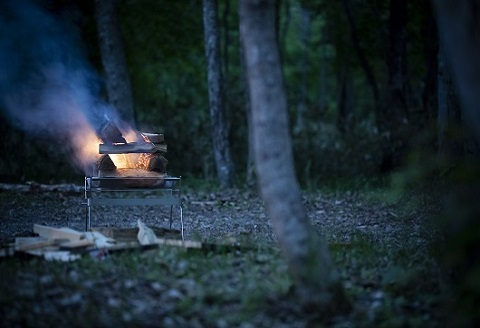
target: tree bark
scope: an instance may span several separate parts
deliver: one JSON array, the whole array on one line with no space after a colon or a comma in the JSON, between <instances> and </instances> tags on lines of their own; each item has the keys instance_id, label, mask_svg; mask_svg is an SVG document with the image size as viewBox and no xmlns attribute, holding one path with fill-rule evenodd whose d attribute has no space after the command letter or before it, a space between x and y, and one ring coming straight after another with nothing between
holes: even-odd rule
<instances>
[{"instance_id":1,"label":"tree bark","mask_svg":"<svg viewBox=\"0 0 480 328\"><path fill-rule=\"evenodd\" d=\"M344 9L350 29L350 34L353 46L355 50L359 60L361 66L365 74L368 83L371 89L374 101L375 109L375 113L377 124L377 128L380 129L383 123L382 121L383 107L381 103L379 87L372 67L369 62L359 40L358 32L353 14L351 9L350 0L343 0L343 5Z\"/></svg>"},{"instance_id":2,"label":"tree bark","mask_svg":"<svg viewBox=\"0 0 480 328\"><path fill-rule=\"evenodd\" d=\"M458 95L443 49L441 48L438 55L438 115L437 119L438 125L438 147L440 152L449 154L456 159L460 158L463 152L459 132L462 124L461 111Z\"/></svg>"},{"instance_id":3,"label":"tree bark","mask_svg":"<svg viewBox=\"0 0 480 328\"><path fill-rule=\"evenodd\" d=\"M299 28L299 38L301 42L301 53L298 59L298 69L300 77L298 88L298 93L299 97L298 101L296 121L294 131L296 135L300 135L304 132L306 123L305 122L305 116L307 112L308 102L308 74L310 69L309 58L312 24L312 14L309 8L301 6L300 10L301 20Z\"/></svg>"},{"instance_id":4,"label":"tree bark","mask_svg":"<svg viewBox=\"0 0 480 328\"><path fill-rule=\"evenodd\" d=\"M242 44L245 56L252 114L255 163L261 194L283 253L294 279L299 300L305 306L320 306L325 310L333 311L349 308L338 275L334 267L326 244L311 227L303 204L299 186L295 175L286 99L275 27L275 0L243 0L239 2L240 28Z\"/></svg>"},{"instance_id":5,"label":"tree bark","mask_svg":"<svg viewBox=\"0 0 480 328\"><path fill-rule=\"evenodd\" d=\"M436 12L440 38L450 65L454 79L457 85L462 107L465 114L466 121L470 126L476 138L477 142L480 142L480 110L478 110L478 103L480 92L480 19L480 6L477 1L473 0L458 1L452 0L431 0Z\"/></svg>"},{"instance_id":6,"label":"tree bark","mask_svg":"<svg viewBox=\"0 0 480 328\"><path fill-rule=\"evenodd\" d=\"M426 115L426 120L434 120L437 116L437 95L438 89L437 85L438 79L438 55L439 49L438 38L438 34L436 26L435 18L432 14L433 12L432 7L430 2L422 2L421 10L424 14L424 19L422 23L422 36L425 41L424 44L424 53L426 72L424 79L424 88L422 94L422 98L423 110Z\"/></svg>"},{"instance_id":7,"label":"tree bark","mask_svg":"<svg viewBox=\"0 0 480 328\"><path fill-rule=\"evenodd\" d=\"M382 114L380 130L384 139L384 144L388 146L383 148L383 160L384 170L389 170L397 168L403 164L403 159L405 155L408 133L407 90L407 57L406 52L407 4L408 0L390 0L389 16L389 46L387 54L388 82L388 89L386 105Z\"/></svg>"},{"instance_id":8,"label":"tree bark","mask_svg":"<svg viewBox=\"0 0 480 328\"><path fill-rule=\"evenodd\" d=\"M118 18L117 7L118 3L117 0L95 0L95 11L100 50L105 76L108 101L118 110L123 120L131 126L135 128L135 117L131 85L124 50Z\"/></svg>"},{"instance_id":9,"label":"tree bark","mask_svg":"<svg viewBox=\"0 0 480 328\"><path fill-rule=\"evenodd\" d=\"M349 130L350 123L354 108L353 85L351 76L348 65L345 57L337 74L337 79L339 87L338 109L337 120L336 124L338 129L342 135L346 135Z\"/></svg>"},{"instance_id":10,"label":"tree bark","mask_svg":"<svg viewBox=\"0 0 480 328\"><path fill-rule=\"evenodd\" d=\"M222 79L220 53L219 36L217 14L217 4L216 0L203 0L203 7L204 34L205 44L205 50L207 65L208 86L209 94L211 127L214 156L218 178L222 187L226 188L231 186L233 182L233 165L228 138L227 126L225 120L224 115L222 87Z\"/></svg>"},{"instance_id":11,"label":"tree bark","mask_svg":"<svg viewBox=\"0 0 480 328\"><path fill-rule=\"evenodd\" d=\"M407 0L390 0L389 36L390 43L387 58L387 63L389 75L388 78L389 93L388 112L388 119L393 121L394 125L396 126L406 120L407 112L407 70L406 43L407 7Z\"/></svg>"}]
</instances>

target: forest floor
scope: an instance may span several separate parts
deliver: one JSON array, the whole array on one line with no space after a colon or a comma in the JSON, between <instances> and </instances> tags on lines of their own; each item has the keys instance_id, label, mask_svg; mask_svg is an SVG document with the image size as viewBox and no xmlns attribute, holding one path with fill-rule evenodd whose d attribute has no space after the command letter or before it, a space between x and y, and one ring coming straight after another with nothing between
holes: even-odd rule
<instances>
[{"instance_id":1,"label":"forest floor","mask_svg":"<svg viewBox=\"0 0 480 328\"><path fill-rule=\"evenodd\" d=\"M3 327L63 326L80 327L140 326L149 327L368 327L433 327L446 325L450 294L440 268L431 251L436 236L434 227L429 220L432 208L422 204L422 199L413 197L388 202L387 192L379 190L358 192L346 191L309 192L304 194L304 201L313 227L327 241L353 308L351 314L334 317L324 317L315 312L305 313L295 302L292 283L261 200L253 191L233 190L206 192L189 190L182 193L186 239L217 243L233 241L247 247L229 252L194 252L171 247L109 255L101 261L87 256L75 262L50 262L40 259L7 258L0 261L0 315ZM44 191L32 187L29 191L13 190L0 190L0 240L3 245L15 237L32 235L34 224L83 230L85 225L82 187L68 191ZM135 227L139 218L149 226L168 227L169 211L151 207L142 209L118 207L93 210L93 226Z\"/></svg>"}]
</instances>

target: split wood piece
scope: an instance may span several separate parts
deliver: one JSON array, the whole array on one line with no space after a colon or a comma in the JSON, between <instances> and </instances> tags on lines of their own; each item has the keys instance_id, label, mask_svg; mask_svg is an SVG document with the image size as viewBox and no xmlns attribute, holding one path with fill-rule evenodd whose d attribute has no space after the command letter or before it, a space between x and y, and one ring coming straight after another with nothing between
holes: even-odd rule
<instances>
[{"instance_id":1,"label":"split wood piece","mask_svg":"<svg viewBox=\"0 0 480 328\"><path fill-rule=\"evenodd\" d=\"M74 241L78 241L85 238L84 234L75 230L68 228L56 228L35 224L34 225L34 233L38 234L41 237L51 240L58 239L63 240Z\"/></svg>"},{"instance_id":2,"label":"split wood piece","mask_svg":"<svg viewBox=\"0 0 480 328\"><path fill-rule=\"evenodd\" d=\"M110 121L107 121L101 128L99 132L99 135L102 140L106 143L124 143L127 141L123 138L122 134L116 124Z\"/></svg>"},{"instance_id":3,"label":"split wood piece","mask_svg":"<svg viewBox=\"0 0 480 328\"><path fill-rule=\"evenodd\" d=\"M92 227L91 231L97 231L103 235L112 238L119 244L123 242L134 242L138 243L137 234L138 236L139 229L138 227L132 228L124 228L98 227ZM170 229L159 227L150 227L154 232L156 236L165 238L174 239L181 239L181 231L176 229Z\"/></svg>"},{"instance_id":4,"label":"split wood piece","mask_svg":"<svg viewBox=\"0 0 480 328\"><path fill-rule=\"evenodd\" d=\"M160 152L164 153L167 152L167 144L162 144L144 143L130 142L132 143L108 144L99 144L99 154L114 154L135 153L155 153Z\"/></svg>"},{"instance_id":5,"label":"split wood piece","mask_svg":"<svg viewBox=\"0 0 480 328\"><path fill-rule=\"evenodd\" d=\"M137 167L141 169L144 169L150 171L155 171L160 173L164 173L166 172L166 168L168 164L168 160L164 157L158 154L142 153L138 158Z\"/></svg>"},{"instance_id":6,"label":"split wood piece","mask_svg":"<svg viewBox=\"0 0 480 328\"><path fill-rule=\"evenodd\" d=\"M150 246L154 245L161 246L167 246L182 247L188 249L192 249L208 251L226 252L231 251L243 249L247 249L246 247L242 247L238 245L220 244L214 244L204 243L196 241L187 241L159 238L157 237L152 229L147 226L140 220L138 220L139 231L137 236L139 243L143 246Z\"/></svg>"},{"instance_id":7,"label":"split wood piece","mask_svg":"<svg viewBox=\"0 0 480 328\"><path fill-rule=\"evenodd\" d=\"M15 239L15 251L25 251L32 250L54 245L54 240L45 238L43 237L18 237L16 238Z\"/></svg>"},{"instance_id":8,"label":"split wood piece","mask_svg":"<svg viewBox=\"0 0 480 328\"><path fill-rule=\"evenodd\" d=\"M115 240L111 238L109 238L100 233L96 231L93 231L89 232L85 232L85 235L86 239L93 243L97 248L106 248L111 246L115 244Z\"/></svg>"},{"instance_id":9,"label":"split wood piece","mask_svg":"<svg viewBox=\"0 0 480 328\"><path fill-rule=\"evenodd\" d=\"M73 241L69 241L61 243L59 243L59 248L62 249L67 249L84 248L92 246L96 246L98 247L95 242L96 241L85 239L81 239L83 240Z\"/></svg>"},{"instance_id":10,"label":"split wood piece","mask_svg":"<svg viewBox=\"0 0 480 328\"><path fill-rule=\"evenodd\" d=\"M164 141L164 136L163 134L149 133L141 132L141 135L150 142L155 144L159 143L163 143L165 140Z\"/></svg>"},{"instance_id":11,"label":"split wood piece","mask_svg":"<svg viewBox=\"0 0 480 328\"><path fill-rule=\"evenodd\" d=\"M94 245L99 248L103 248L111 246L115 243L114 239L105 237L105 236L98 232L87 232L83 233L69 228L55 228L34 224L34 232L38 234L39 236L52 241L57 245L59 245L65 248L70 248L94 246Z\"/></svg>"},{"instance_id":12,"label":"split wood piece","mask_svg":"<svg viewBox=\"0 0 480 328\"><path fill-rule=\"evenodd\" d=\"M97 163L98 170L101 171L113 171L117 169L116 165L114 163L110 157L111 156L105 155L103 155Z\"/></svg>"}]
</instances>

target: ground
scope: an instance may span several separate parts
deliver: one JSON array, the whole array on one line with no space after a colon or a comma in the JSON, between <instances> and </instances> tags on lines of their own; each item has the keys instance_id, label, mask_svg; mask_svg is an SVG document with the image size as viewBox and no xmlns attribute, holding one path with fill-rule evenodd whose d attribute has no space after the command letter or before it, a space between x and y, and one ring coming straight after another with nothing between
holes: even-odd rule
<instances>
[{"instance_id":1,"label":"ground","mask_svg":"<svg viewBox=\"0 0 480 328\"><path fill-rule=\"evenodd\" d=\"M304 193L304 202L313 226L328 243L354 310L349 315L323 316L321 310L305 313L295 303L292 283L261 201L254 191L232 189L212 192L188 190L182 192L186 240L199 240L214 243L238 243L246 248L228 252L193 252L174 248L110 255L100 261L89 257L73 263L48 263L42 260L8 259L0 261L0 314L7 326L39 326L38 316L46 318L43 325L66 324L77 326L119 326L236 327L301 327L322 325L339 327L384 326L442 326L444 318L442 314L448 294L437 263L430 251L436 230L428 222L432 210L421 205L422 199L388 201L383 191L317 191ZM85 212L82 187L47 191L35 186L26 190L0 190L0 241L4 244L16 236L31 235L34 223L57 227L67 227L82 231L85 227ZM138 208L121 207L93 209L92 226L135 227L139 218L149 226L168 227L169 211L158 207ZM174 228L179 228L178 211L174 211ZM79 319L72 322L72 315Z\"/></svg>"}]
</instances>

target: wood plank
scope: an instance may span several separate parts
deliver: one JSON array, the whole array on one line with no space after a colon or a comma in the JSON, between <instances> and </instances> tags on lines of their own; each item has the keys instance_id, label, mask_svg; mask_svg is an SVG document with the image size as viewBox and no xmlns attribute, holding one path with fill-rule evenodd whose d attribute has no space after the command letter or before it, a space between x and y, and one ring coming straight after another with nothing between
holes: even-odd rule
<instances>
[{"instance_id":1,"label":"wood plank","mask_svg":"<svg viewBox=\"0 0 480 328\"><path fill-rule=\"evenodd\" d=\"M52 239L48 239L43 237L18 237L16 238L15 239L15 251L23 251L32 250L45 247L46 246L50 246L54 244L54 242Z\"/></svg>"},{"instance_id":2,"label":"wood plank","mask_svg":"<svg viewBox=\"0 0 480 328\"><path fill-rule=\"evenodd\" d=\"M113 238L109 238L105 236L97 231L90 231L84 233L86 239L94 243L94 245L98 248L107 248L114 245L115 244L115 240Z\"/></svg>"},{"instance_id":3,"label":"wood plank","mask_svg":"<svg viewBox=\"0 0 480 328\"><path fill-rule=\"evenodd\" d=\"M153 143L155 144L164 142L164 135L162 134L153 133L149 133L141 132L141 135L147 138L149 142Z\"/></svg>"},{"instance_id":4,"label":"wood plank","mask_svg":"<svg viewBox=\"0 0 480 328\"><path fill-rule=\"evenodd\" d=\"M70 241L62 243L59 244L60 249L66 249L83 248L96 245L94 244L96 243L92 240L85 239L74 241Z\"/></svg>"},{"instance_id":5,"label":"wood plank","mask_svg":"<svg viewBox=\"0 0 480 328\"><path fill-rule=\"evenodd\" d=\"M142 143L132 142L133 143L117 144L99 144L99 154L114 154L135 153L155 153L160 152L164 153L167 152L167 145L165 144Z\"/></svg>"},{"instance_id":6,"label":"wood plank","mask_svg":"<svg viewBox=\"0 0 480 328\"><path fill-rule=\"evenodd\" d=\"M57 239L64 239L72 241L77 241L85 238L84 233L79 232L75 230L68 228L55 228L42 225L34 224L34 233L38 234L41 237L52 240Z\"/></svg>"}]
</instances>

